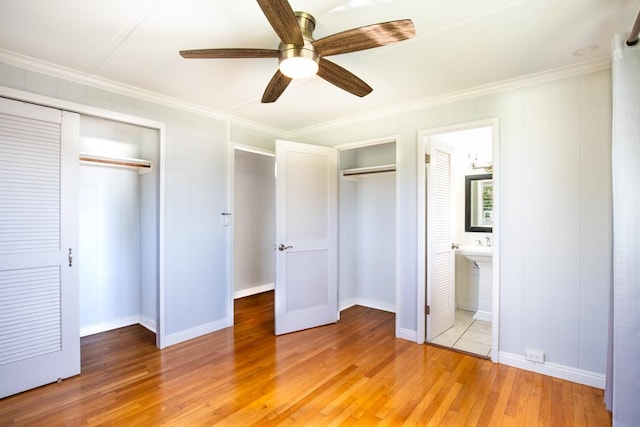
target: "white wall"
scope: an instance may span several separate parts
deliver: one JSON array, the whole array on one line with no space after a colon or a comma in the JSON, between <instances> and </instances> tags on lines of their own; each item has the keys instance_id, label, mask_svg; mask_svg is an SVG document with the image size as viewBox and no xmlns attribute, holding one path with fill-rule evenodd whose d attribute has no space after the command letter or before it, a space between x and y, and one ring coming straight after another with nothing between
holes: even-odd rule
<instances>
[{"instance_id":1,"label":"white wall","mask_svg":"<svg viewBox=\"0 0 640 427\"><path fill-rule=\"evenodd\" d=\"M79 172L79 244L78 249L80 325L83 334L99 332L128 324L138 323L141 296L140 285L140 191L138 175L137 171L96 166L81 165Z\"/></svg>"},{"instance_id":2,"label":"white wall","mask_svg":"<svg viewBox=\"0 0 640 427\"><path fill-rule=\"evenodd\" d=\"M395 230L395 173L377 174L359 177L356 184L355 217L355 233L356 237L355 260L356 300L359 304L388 311L395 312L396 273L395 244L396 239Z\"/></svg>"},{"instance_id":3,"label":"white wall","mask_svg":"<svg viewBox=\"0 0 640 427\"><path fill-rule=\"evenodd\" d=\"M356 283L356 250L357 246L356 233L356 195L357 181L354 179L340 179L339 184L339 263L339 309L342 310L357 304Z\"/></svg>"},{"instance_id":4,"label":"white wall","mask_svg":"<svg viewBox=\"0 0 640 427\"><path fill-rule=\"evenodd\" d=\"M233 212L234 248L234 288L236 295L245 296L252 293L251 288L259 288L263 290L267 287L273 288L275 277L275 157L234 149L234 208Z\"/></svg>"},{"instance_id":5,"label":"white wall","mask_svg":"<svg viewBox=\"0 0 640 427\"><path fill-rule=\"evenodd\" d=\"M538 349L546 353L548 365L555 364L581 372L603 374L606 354L607 305L611 275L611 86L609 71L602 71L404 113L384 120L376 119L313 131L295 136L300 140L326 146L376 138L384 135L399 134L397 168L399 214L402 219L402 228L398 230L400 242L401 310L396 319L402 329L415 332L417 326L416 193L416 135L418 131L495 117L499 118L501 215L500 308L500 351L505 361L512 364L519 363L527 348Z\"/></svg>"}]
</instances>

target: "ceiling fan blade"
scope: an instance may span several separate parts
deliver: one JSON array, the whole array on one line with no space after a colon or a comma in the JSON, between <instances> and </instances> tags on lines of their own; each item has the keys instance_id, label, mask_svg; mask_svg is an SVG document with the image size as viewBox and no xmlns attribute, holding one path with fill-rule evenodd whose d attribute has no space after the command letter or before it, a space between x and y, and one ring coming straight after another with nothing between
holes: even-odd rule
<instances>
[{"instance_id":1,"label":"ceiling fan blade","mask_svg":"<svg viewBox=\"0 0 640 427\"><path fill-rule=\"evenodd\" d=\"M359 97L363 97L369 94L373 89L361 79L342 67L334 63L323 58L320 58L319 65L319 69L317 75L336 86Z\"/></svg>"},{"instance_id":2,"label":"ceiling fan blade","mask_svg":"<svg viewBox=\"0 0 640 427\"><path fill-rule=\"evenodd\" d=\"M277 70L267 86L262 98L261 103L271 103L276 101L284 91L290 83L292 79L286 76Z\"/></svg>"},{"instance_id":3,"label":"ceiling fan blade","mask_svg":"<svg viewBox=\"0 0 640 427\"><path fill-rule=\"evenodd\" d=\"M415 36L415 27L410 19L406 19L370 25L357 28L334 34L317 40L312 43L316 50L323 56L327 56L353 52L383 46L411 38Z\"/></svg>"},{"instance_id":4,"label":"ceiling fan blade","mask_svg":"<svg viewBox=\"0 0 640 427\"><path fill-rule=\"evenodd\" d=\"M287 0L257 0L258 3L270 24L282 42L286 44L303 45L304 43L301 31L293 10Z\"/></svg>"},{"instance_id":5,"label":"ceiling fan blade","mask_svg":"<svg viewBox=\"0 0 640 427\"><path fill-rule=\"evenodd\" d=\"M208 49L186 50L180 51L180 55L184 58L211 58L215 59L222 58L272 58L278 56L278 50L270 49L235 48L222 48L218 49Z\"/></svg>"}]
</instances>

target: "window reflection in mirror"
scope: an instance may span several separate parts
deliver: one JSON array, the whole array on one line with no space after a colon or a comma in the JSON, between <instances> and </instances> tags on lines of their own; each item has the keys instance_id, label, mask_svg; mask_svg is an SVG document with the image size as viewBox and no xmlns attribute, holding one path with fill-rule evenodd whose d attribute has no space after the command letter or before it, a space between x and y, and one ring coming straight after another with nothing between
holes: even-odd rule
<instances>
[{"instance_id":1,"label":"window reflection in mirror","mask_svg":"<svg viewBox=\"0 0 640 427\"><path fill-rule=\"evenodd\" d=\"M483 174L481 175L467 175L465 178L465 231L470 232L492 232L493 220L493 187L492 174Z\"/></svg>"}]
</instances>

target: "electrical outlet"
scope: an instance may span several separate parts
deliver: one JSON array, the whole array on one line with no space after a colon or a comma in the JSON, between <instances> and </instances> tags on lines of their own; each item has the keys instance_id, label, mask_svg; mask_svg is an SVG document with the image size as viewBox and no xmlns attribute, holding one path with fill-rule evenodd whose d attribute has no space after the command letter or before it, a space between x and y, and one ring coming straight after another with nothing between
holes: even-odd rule
<instances>
[{"instance_id":1,"label":"electrical outlet","mask_svg":"<svg viewBox=\"0 0 640 427\"><path fill-rule=\"evenodd\" d=\"M531 350L527 349L526 351L525 358L530 361L537 363L544 363L545 359L545 353L542 351L535 350Z\"/></svg>"}]
</instances>

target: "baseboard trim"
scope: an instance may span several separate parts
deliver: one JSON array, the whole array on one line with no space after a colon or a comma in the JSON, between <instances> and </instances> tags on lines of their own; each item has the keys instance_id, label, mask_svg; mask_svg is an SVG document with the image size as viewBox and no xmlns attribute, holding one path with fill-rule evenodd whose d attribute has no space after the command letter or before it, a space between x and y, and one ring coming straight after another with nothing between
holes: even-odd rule
<instances>
[{"instance_id":1,"label":"baseboard trim","mask_svg":"<svg viewBox=\"0 0 640 427\"><path fill-rule=\"evenodd\" d=\"M269 284L260 285L249 288L239 290L234 292L234 299L237 299L257 294L264 292L270 291L275 289L274 283L267 283Z\"/></svg>"},{"instance_id":2,"label":"baseboard trim","mask_svg":"<svg viewBox=\"0 0 640 427\"><path fill-rule=\"evenodd\" d=\"M139 324L155 334L156 332L156 322L150 318L146 317L147 316L140 315L139 318Z\"/></svg>"},{"instance_id":3,"label":"baseboard trim","mask_svg":"<svg viewBox=\"0 0 640 427\"><path fill-rule=\"evenodd\" d=\"M403 328L400 328L396 336L398 338L404 339L416 343L417 341L417 331Z\"/></svg>"},{"instance_id":4,"label":"baseboard trim","mask_svg":"<svg viewBox=\"0 0 640 427\"><path fill-rule=\"evenodd\" d=\"M83 327L80 328L80 337L83 337L104 332L140 323L140 316L137 315L124 318L89 326Z\"/></svg>"},{"instance_id":5,"label":"baseboard trim","mask_svg":"<svg viewBox=\"0 0 640 427\"><path fill-rule=\"evenodd\" d=\"M459 309L467 311L476 312L478 308L477 305L460 303L457 303L456 305L457 309Z\"/></svg>"},{"instance_id":6,"label":"baseboard trim","mask_svg":"<svg viewBox=\"0 0 640 427\"><path fill-rule=\"evenodd\" d=\"M379 310L395 313L396 309L395 310L395 305L384 302L363 298L355 298L355 304L353 305L358 305Z\"/></svg>"},{"instance_id":7,"label":"baseboard trim","mask_svg":"<svg viewBox=\"0 0 640 427\"><path fill-rule=\"evenodd\" d=\"M540 363L532 362L519 355L503 352L499 352L498 357L498 363L542 374L585 385L601 389L605 389L605 375L579 369L549 362Z\"/></svg>"},{"instance_id":8,"label":"baseboard trim","mask_svg":"<svg viewBox=\"0 0 640 427\"><path fill-rule=\"evenodd\" d=\"M351 298L340 302L340 306L339 310L342 311L357 305L357 301L356 298Z\"/></svg>"},{"instance_id":9,"label":"baseboard trim","mask_svg":"<svg viewBox=\"0 0 640 427\"><path fill-rule=\"evenodd\" d=\"M165 347L173 345L204 335L223 329L227 327L233 326L233 322L228 319L223 319L221 320L198 326L190 329L171 334L165 336Z\"/></svg>"},{"instance_id":10,"label":"baseboard trim","mask_svg":"<svg viewBox=\"0 0 640 427\"><path fill-rule=\"evenodd\" d=\"M488 322L492 322L493 320L493 316L491 312L481 311L478 310L473 316L473 319Z\"/></svg>"}]
</instances>

